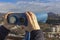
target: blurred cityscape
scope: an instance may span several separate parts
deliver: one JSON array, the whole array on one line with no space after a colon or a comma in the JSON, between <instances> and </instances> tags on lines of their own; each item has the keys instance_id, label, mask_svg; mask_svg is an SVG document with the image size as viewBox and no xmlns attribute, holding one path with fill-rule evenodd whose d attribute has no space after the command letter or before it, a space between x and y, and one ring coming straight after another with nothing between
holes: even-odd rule
<instances>
[{"instance_id":1,"label":"blurred cityscape","mask_svg":"<svg viewBox=\"0 0 60 40\"><path fill-rule=\"evenodd\" d=\"M42 25L44 24L40 24L41 28L43 31L45 38L45 40L60 40L60 25L54 25L50 24L52 25L46 24Z\"/></svg>"},{"instance_id":2,"label":"blurred cityscape","mask_svg":"<svg viewBox=\"0 0 60 40\"><path fill-rule=\"evenodd\" d=\"M45 37L45 40L60 40L60 24L44 24L39 22L39 25L40 25L41 29L43 32ZM24 35L25 35L25 33L24 30L21 29L21 30L17 28L17 29L14 29L12 28L12 31L8 35L5 40L24 40ZM2 25L3 24L3 20L2 19L4 19L4 18L2 18L2 16L3 14L0 14L0 25ZM60 15L57 14L57 15L54 16L60 16ZM53 14L51 14L52 16L51 17L53 17ZM58 22L60 22L60 19L59 20ZM55 19L56 21L57 19ZM55 22L55 21L53 20ZM4 14L5 15L5 14ZM60 18L60 17L59 17ZM17 30L18 29L18 30Z\"/></svg>"}]
</instances>

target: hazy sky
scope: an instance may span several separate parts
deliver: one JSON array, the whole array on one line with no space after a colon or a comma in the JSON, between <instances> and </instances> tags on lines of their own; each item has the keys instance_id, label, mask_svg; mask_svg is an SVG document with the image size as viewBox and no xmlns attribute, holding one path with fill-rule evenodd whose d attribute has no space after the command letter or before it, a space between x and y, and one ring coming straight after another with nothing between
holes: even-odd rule
<instances>
[{"instance_id":1,"label":"hazy sky","mask_svg":"<svg viewBox=\"0 0 60 40\"><path fill-rule=\"evenodd\" d=\"M39 13L44 11L48 12L52 11L50 12L60 13L60 0L0 0L0 12L11 12L9 11L16 12L21 12L30 11L35 12L39 12Z\"/></svg>"}]
</instances>

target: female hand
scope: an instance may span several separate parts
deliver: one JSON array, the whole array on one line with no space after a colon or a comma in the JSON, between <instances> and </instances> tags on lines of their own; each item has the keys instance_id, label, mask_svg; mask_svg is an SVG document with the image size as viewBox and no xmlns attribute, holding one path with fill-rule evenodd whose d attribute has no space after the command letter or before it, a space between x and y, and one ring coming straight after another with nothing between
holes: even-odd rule
<instances>
[{"instance_id":1,"label":"female hand","mask_svg":"<svg viewBox=\"0 0 60 40\"><path fill-rule=\"evenodd\" d=\"M3 23L4 27L10 30L13 26L14 28L14 25L12 25L8 24L7 19L8 15L14 12L7 12L9 13L5 14L4 18L4 22Z\"/></svg>"},{"instance_id":2,"label":"female hand","mask_svg":"<svg viewBox=\"0 0 60 40\"><path fill-rule=\"evenodd\" d=\"M30 12L26 12L26 14L28 21L28 25L29 26L25 27L25 30L30 32L34 30L40 30L40 26L39 25L36 17L34 13Z\"/></svg>"}]
</instances>

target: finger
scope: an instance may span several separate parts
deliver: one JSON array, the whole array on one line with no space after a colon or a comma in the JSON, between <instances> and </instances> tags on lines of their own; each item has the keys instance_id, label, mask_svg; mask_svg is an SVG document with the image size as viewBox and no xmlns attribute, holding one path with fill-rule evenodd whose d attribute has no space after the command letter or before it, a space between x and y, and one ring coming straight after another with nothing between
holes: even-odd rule
<instances>
[{"instance_id":1,"label":"finger","mask_svg":"<svg viewBox=\"0 0 60 40\"><path fill-rule=\"evenodd\" d=\"M4 17L5 21L6 22L8 21L6 21L9 14L14 13L12 12L7 12L9 13L5 14L5 19Z\"/></svg>"},{"instance_id":2,"label":"finger","mask_svg":"<svg viewBox=\"0 0 60 40\"><path fill-rule=\"evenodd\" d=\"M37 25L34 23L37 23L37 19L34 13L30 12L28 12L32 19L34 25Z\"/></svg>"},{"instance_id":3,"label":"finger","mask_svg":"<svg viewBox=\"0 0 60 40\"><path fill-rule=\"evenodd\" d=\"M28 12L33 22L34 24L34 16L32 12Z\"/></svg>"},{"instance_id":4,"label":"finger","mask_svg":"<svg viewBox=\"0 0 60 40\"><path fill-rule=\"evenodd\" d=\"M14 12L9 12L5 15L5 19L6 19L8 15L13 13Z\"/></svg>"},{"instance_id":5,"label":"finger","mask_svg":"<svg viewBox=\"0 0 60 40\"><path fill-rule=\"evenodd\" d=\"M32 13L30 12L26 12L29 13L30 16L32 16Z\"/></svg>"},{"instance_id":6,"label":"finger","mask_svg":"<svg viewBox=\"0 0 60 40\"><path fill-rule=\"evenodd\" d=\"M29 16L33 16L36 15L32 12L27 12L31 15Z\"/></svg>"},{"instance_id":7,"label":"finger","mask_svg":"<svg viewBox=\"0 0 60 40\"><path fill-rule=\"evenodd\" d=\"M32 20L36 19L36 15L32 12L28 12L32 19Z\"/></svg>"},{"instance_id":8,"label":"finger","mask_svg":"<svg viewBox=\"0 0 60 40\"><path fill-rule=\"evenodd\" d=\"M30 12L27 12L30 16L33 21L33 17L35 16L31 15L34 13Z\"/></svg>"},{"instance_id":9,"label":"finger","mask_svg":"<svg viewBox=\"0 0 60 40\"><path fill-rule=\"evenodd\" d=\"M33 20L35 16L34 17L34 13L30 12L28 12L32 19Z\"/></svg>"},{"instance_id":10,"label":"finger","mask_svg":"<svg viewBox=\"0 0 60 40\"><path fill-rule=\"evenodd\" d=\"M7 12L9 13L5 14L4 19L4 23L7 24L9 24L7 22L7 18L9 14L14 13L12 12Z\"/></svg>"},{"instance_id":11,"label":"finger","mask_svg":"<svg viewBox=\"0 0 60 40\"><path fill-rule=\"evenodd\" d=\"M32 22L31 15L30 17L29 13L26 12L26 15L29 22Z\"/></svg>"}]
</instances>

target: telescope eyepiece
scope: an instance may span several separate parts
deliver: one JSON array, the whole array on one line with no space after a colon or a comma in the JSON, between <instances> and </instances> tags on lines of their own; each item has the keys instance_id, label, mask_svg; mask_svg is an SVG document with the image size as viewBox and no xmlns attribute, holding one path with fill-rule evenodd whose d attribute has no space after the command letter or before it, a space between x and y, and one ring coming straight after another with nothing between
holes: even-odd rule
<instances>
[{"instance_id":1,"label":"telescope eyepiece","mask_svg":"<svg viewBox=\"0 0 60 40\"><path fill-rule=\"evenodd\" d=\"M20 23L23 24L25 23L25 18L21 17L20 18Z\"/></svg>"}]
</instances>

